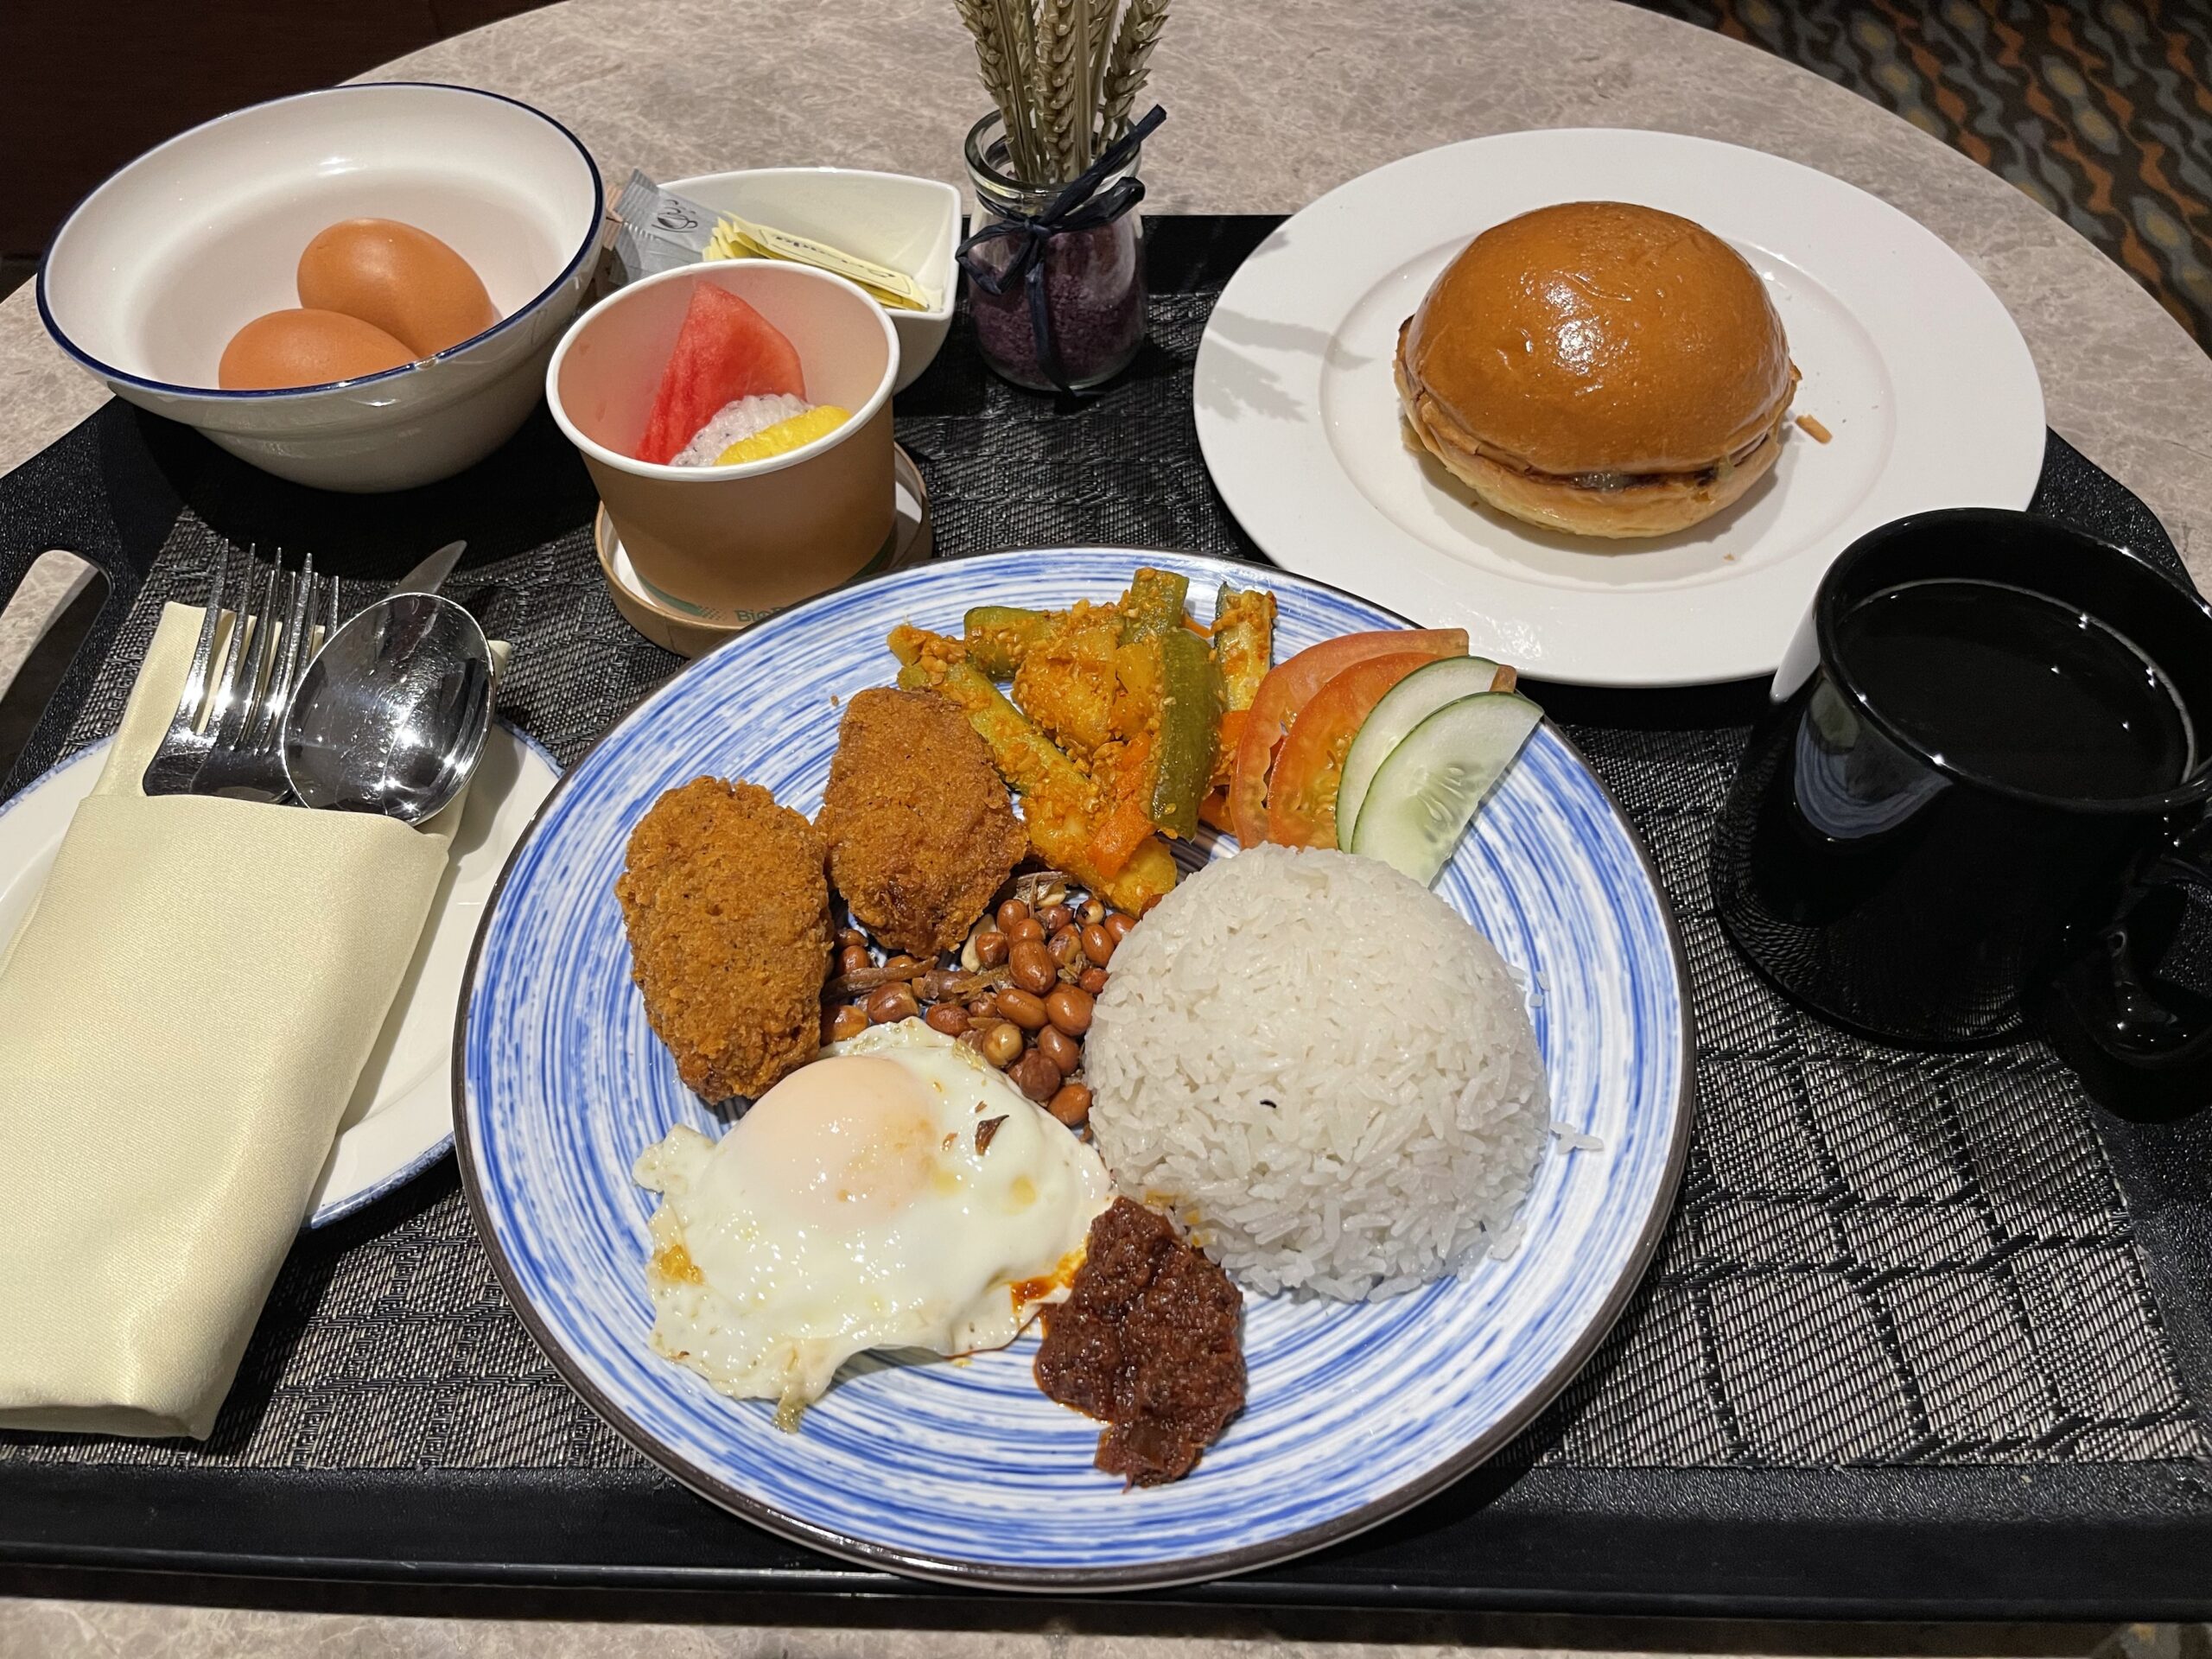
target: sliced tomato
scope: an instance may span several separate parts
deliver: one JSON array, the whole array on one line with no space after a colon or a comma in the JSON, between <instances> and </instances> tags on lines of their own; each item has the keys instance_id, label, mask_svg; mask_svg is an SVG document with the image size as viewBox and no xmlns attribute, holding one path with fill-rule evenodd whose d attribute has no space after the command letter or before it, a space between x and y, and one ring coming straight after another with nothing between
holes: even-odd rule
<instances>
[{"instance_id":1,"label":"sliced tomato","mask_svg":"<svg viewBox=\"0 0 2212 1659\"><path fill-rule=\"evenodd\" d=\"M1336 847L1336 801L1345 757L1362 724L1382 696L1403 678L1435 659L1423 652L1402 652L1364 659L1342 671L1321 687L1300 711L1279 751L1269 782L1267 803L1267 840L1287 846Z\"/></svg>"},{"instance_id":2,"label":"sliced tomato","mask_svg":"<svg viewBox=\"0 0 2212 1659\"><path fill-rule=\"evenodd\" d=\"M1240 736L1229 787L1229 812L1237 839L1247 847L1266 840L1268 775L1277 746L1306 702L1330 680L1357 662L1384 655L1419 652L1428 659L1466 653L1469 641L1464 630L1385 630L1344 635L1306 649L1269 671L1260 684Z\"/></svg>"}]
</instances>

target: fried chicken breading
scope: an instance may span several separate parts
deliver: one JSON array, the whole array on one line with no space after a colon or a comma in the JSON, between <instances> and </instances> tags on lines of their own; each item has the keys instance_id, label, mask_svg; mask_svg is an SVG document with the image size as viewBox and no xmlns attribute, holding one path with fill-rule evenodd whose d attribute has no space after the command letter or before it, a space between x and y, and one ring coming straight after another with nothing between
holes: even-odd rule
<instances>
[{"instance_id":1,"label":"fried chicken breading","mask_svg":"<svg viewBox=\"0 0 2212 1659\"><path fill-rule=\"evenodd\" d=\"M957 947L1027 849L1027 836L983 742L958 707L937 693L879 688L857 693L847 708L817 827L828 843L831 878L855 918L892 950L925 957Z\"/></svg>"},{"instance_id":2,"label":"fried chicken breading","mask_svg":"<svg viewBox=\"0 0 2212 1659\"><path fill-rule=\"evenodd\" d=\"M652 1027L675 1056L683 1082L711 1103L736 1096L756 1096L819 1052L821 992L830 969L832 943L823 841L802 815L778 805L768 791L750 784L703 777L664 793L635 827L627 843L626 872L616 882L633 959L632 978L641 987Z\"/></svg>"}]
</instances>

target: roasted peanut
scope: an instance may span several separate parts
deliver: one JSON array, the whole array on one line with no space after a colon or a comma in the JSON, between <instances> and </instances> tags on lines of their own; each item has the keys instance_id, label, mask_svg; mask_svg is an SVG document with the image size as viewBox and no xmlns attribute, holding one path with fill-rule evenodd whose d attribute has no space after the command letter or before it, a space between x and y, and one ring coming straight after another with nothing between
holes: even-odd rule
<instances>
[{"instance_id":1,"label":"roasted peanut","mask_svg":"<svg viewBox=\"0 0 2212 1659\"><path fill-rule=\"evenodd\" d=\"M1050 1024L1070 1037L1079 1037L1089 1029L1093 1019L1093 998L1078 986L1061 984L1052 990L1045 1004Z\"/></svg>"},{"instance_id":2,"label":"roasted peanut","mask_svg":"<svg viewBox=\"0 0 2212 1659\"><path fill-rule=\"evenodd\" d=\"M1038 1050L1050 1058L1063 1074L1071 1074L1082 1066L1082 1050L1079 1043L1053 1026L1048 1025L1037 1033L1035 1041Z\"/></svg>"},{"instance_id":3,"label":"roasted peanut","mask_svg":"<svg viewBox=\"0 0 2212 1659\"><path fill-rule=\"evenodd\" d=\"M1052 989L1057 980L1056 966L1045 945L1038 941L1022 940L1014 944L1008 964L1010 976L1015 987L1037 995L1042 995Z\"/></svg>"},{"instance_id":4,"label":"roasted peanut","mask_svg":"<svg viewBox=\"0 0 2212 1659\"><path fill-rule=\"evenodd\" d=\"M1011 1021L1024 1031L1034 1032L1050 1023L1046 1002L1035 995L1017 988L1010 987L999 991L995 999L997 1012L1002 1019Z\"/></svg>"},{"instance_id":5,"label":"roasted peanut","mask_svg":"<svg viewBox=\"0 0 2212 1659\"><path fill-rule=\"evenodd\" d=\"M1064 1080L1061 1071L1043 1053L1033 1049L1020 1057L1007 1070L1009 1079L1033 1102L1041 1104L1052 1099L1063 1085Z\"/></svg>"},{"instance_id":6,"label":"roasted peanut","mask_svg":"<svg viewBox=\"0 0 2212 1659\"><path fill-rule=\"evenodd\" d=\"M1066 1083L1055 1092L1046 1104L1052 1116L1065 1125L1074 1128L1085 1122L1091 1109L1092 1093L1088 1086L1079 1082Z\"/></svg>"},{"instance_id":7,"label":"roasted peanut","mask_svg":"<svg viewBox=\"0 0 2212 1659\"><path fill-rule=\"evenodd\" d=\"M1001 1070L1006 1069L1022 1055L1026 1044L1022 1031L1013 1024L1001 1021L991 1026L985 1033L979 1051L987 1062Z\"/></svg>"},{"instance_id":8,"label":"roasted peanut","mask_svg":"<svg viewBox=\"0 0 2212 1659\"><path fill-rule=\"evenodd\" d=\"M910 986L903 982L894 982L880 988L869 995L864 1006L868 1020L875 1024L891 1023L912 1017L918 1012L918 1005Z\"/></svg>"}]
</instances>

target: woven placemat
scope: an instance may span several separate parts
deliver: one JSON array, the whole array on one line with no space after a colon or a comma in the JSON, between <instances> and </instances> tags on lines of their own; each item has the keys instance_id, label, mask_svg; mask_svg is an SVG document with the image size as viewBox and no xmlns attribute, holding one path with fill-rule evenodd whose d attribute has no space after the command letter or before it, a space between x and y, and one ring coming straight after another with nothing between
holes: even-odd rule
<instances>
[{"instance_id":1,"label":"woven placemat","mask_svg":"<svg viewBox=\"0 0 2212 1659\"><path fill-rule=\"evenodd\" d=\"M1699 1122L1681 1197L1656 1263L1616 1329L1578 1380L1501 1460L1585 1469L2137 1462L2203 1457L2207 1449L2104 1146L2073 1078L2040 1043L1936 1058L1872 1046L1797 1013L1747 970L1716 926L1704 874L1711 829L1745 732L1699 721L1698 702L1566 696L1567 726L1647 842L1681 924L1699 1028ZM639 1470L644 1463L564 1387L505 1305L446 1163L396 1197L298 1243L285 1268L213 1436L204 1445L48 1435L0 1435L0 1459L297 1469ZM1189 245L1177 265L1155 265L1152 340L1131 373L1103 398L1071 407L1012 391L983 370L962 319L935 368L899 401L899 434L926 475L942 556L1026 545L1134 544L1255 556L1208 480L1192 425L1192 363L1221 274ZM468 517L472 555L450 587L517 646L501 708L567 764L681 664L627 628L606 597L589 544L582 474L542 417L505 454L442 495L377 505L316 533L359 550L380 537L433 545L441 513ZM308 505L243 468L215 464L193 489L67 741L73 748L111 730L162 600L193 599L213 550L309 522ZM2117 488L2069 453L2046 478L2048 503L2093 519ZM357 563L391 572L412 560L388 548Z\"/></svg>"}]
</instances>

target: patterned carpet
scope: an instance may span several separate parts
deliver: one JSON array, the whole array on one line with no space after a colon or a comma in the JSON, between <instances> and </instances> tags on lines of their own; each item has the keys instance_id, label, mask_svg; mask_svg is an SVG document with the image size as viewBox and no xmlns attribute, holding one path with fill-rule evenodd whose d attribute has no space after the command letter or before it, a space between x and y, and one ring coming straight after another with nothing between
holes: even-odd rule
<instances>
[{"instance_id":1,"label":"patterned carpet","mask_svg":"<svg viewBox=\"0 0 2212 1659\"><path fill-rule=\"evenodd\" d=\"M1878 103L1952 145L2060 215L2137 278L2201 344L2212 348L2212 6L2201 0L2083 0L2073 4L2024 0L1637 0L1638 3L1764 48Z\"/></svg>"}]
</instances>

